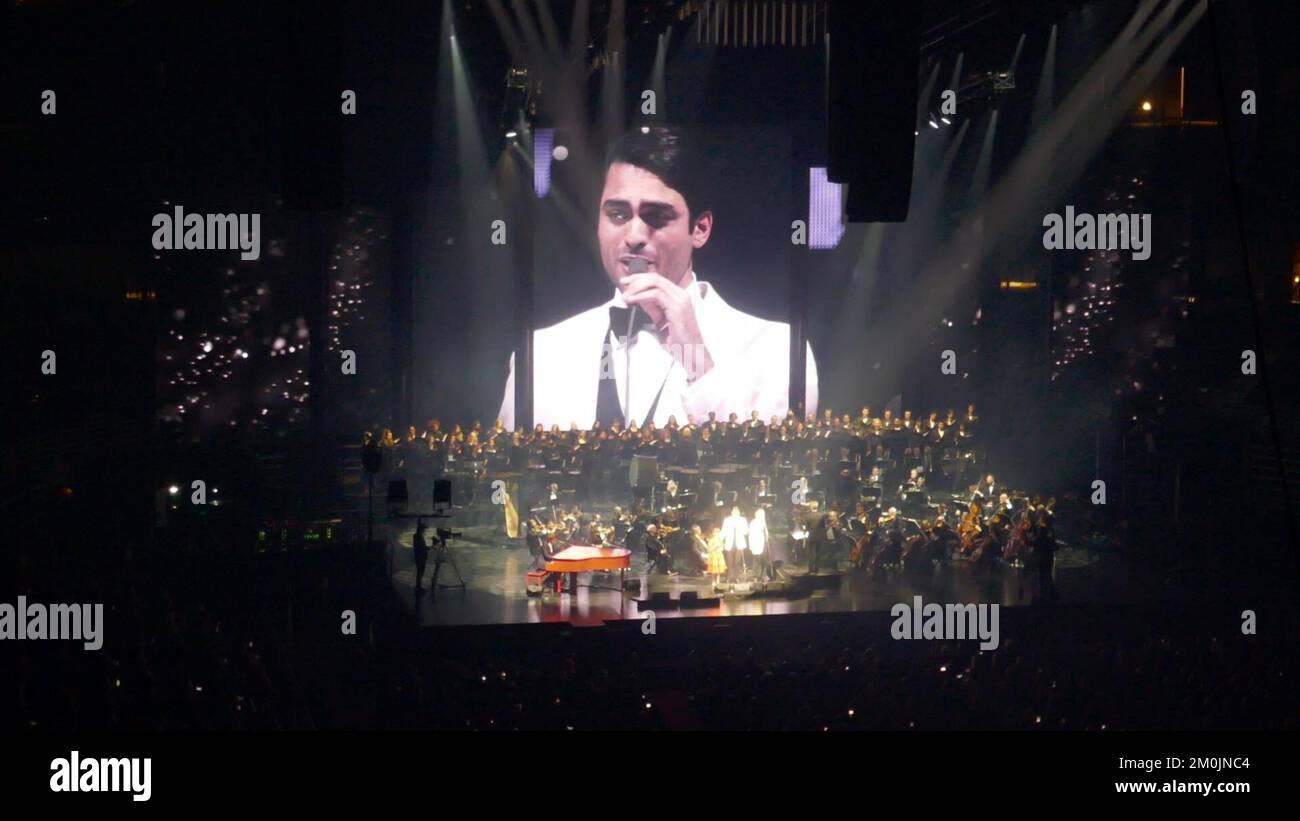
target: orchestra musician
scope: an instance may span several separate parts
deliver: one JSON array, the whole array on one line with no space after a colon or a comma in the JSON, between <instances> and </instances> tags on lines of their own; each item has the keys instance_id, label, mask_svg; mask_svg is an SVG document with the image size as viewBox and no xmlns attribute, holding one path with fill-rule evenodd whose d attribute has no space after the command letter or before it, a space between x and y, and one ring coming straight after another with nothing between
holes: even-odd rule
<instances>
[{"instance_id":1,"label":"orchestra musician","mask_svg":"<svg viewBox=\"0 0 1300 821\"><path fill-rule=\"evenodd\" d=\"M930 550L932 538L932 524L927 520L914 523L918 531L905 539L900 560L904 573L917 574L929 569Z\"/></svg>"},{"instance_id":2,"label":"orchestra musician","mask_svg":"<svg viewBox=\"0 0 1300 821\"><path fill-rule=\"evenodd\" d=\"M890 508L881 518L878 523L880 546L869 562L866 573L871 576L878 574L885 565L898 563L901 559L904 545L897 508Z\"/></svg>"},{"instance_id":3,"label":"orchestra musician","mask_svg":"<svg viewBox=\"0 0 1300 821\"><path fill-rule=\"evenodd\" d=\"M659 573L671 576L678 575L673 567L672 557L658 537L658 526L652 522L646 526L646 532L644 543L648 560L648 566L652 566Z\"/></svg>"},{"instance_id":4,"label":"orchestra musician","mask_svg":"<svg viewBox=\"0 0 1300 821\"><path fill-rule=\"evenodd\" d=\"M869 511L865 501L856 502L854 515L846 522L846 533L854 541L854 546L849 555L849 563L851 567L858 568L866 566L867 557L874 546L874 538L877 530L872 524Z\"/></svg>"},{"instance_id":5,"label":"orchestra musician","mask_svg":"<svg viewBox=\"0 0 1300 821\"><path fill-rule=\"evenodd\" d=\"M969 557L977 547L977 541L984 531L981 515L981 507L978 501L971 501L968 510L962 518L958 528L959 544L959 553L963 556Z\"/></svg>"},{"instance_id":6,"label":"orchestra musician","mask_svg":"<svg viewBox=\"0 0 1300 821\"><path fill-rule=\"evenodd\" d=\"M817 574L821 568L829 564L832 570L837 570L834 553L842 532L842 528L836 511L831 510L823 514L813 531L809 540L809 574Z\"/></svg>"}]
</instances>

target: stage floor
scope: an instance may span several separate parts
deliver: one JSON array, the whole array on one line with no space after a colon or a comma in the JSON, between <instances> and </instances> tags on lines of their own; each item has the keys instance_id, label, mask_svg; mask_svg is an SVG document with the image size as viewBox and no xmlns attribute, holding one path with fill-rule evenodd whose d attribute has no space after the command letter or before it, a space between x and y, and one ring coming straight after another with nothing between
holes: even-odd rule
<instances>
[{"instance_id":1,"label":"stage floor","mask_svg":"<svg viewBox=\"0 0 1300 821\"><path fill-rule=\"evenodd\" d=\"M885 572L871 578L856 570L799 584L789 593L724 592L714 594L710 578L686 575L669 576L647 571L645 555L632 555L626 578L640 581L640 591L619 591L619 573L580 573L577 592L557 594L551 585L542 595L527 595L526 576L534 561L523 540L509 540L502 525L459 525L453 516L449 526L464 536L451 542L454 558L466 583L465 589L441 587L432 596L428 588L434 568L433 551L426 569L423 595L416 597L412 542L414 520L395 520L388 525L394 587L422 625L437 626L566 622L578 626L596 626L608 621L644 618L645 609L653 609L657 618L699 618L840 612L885 611L920 594L926 602L998 603L1008 607L1048 601L1101 604L1152 599L1167 585L1138 571L1115 555L1099 554L1067 546L1058 551L1053 584L1049 590L1042 589L1036 572L1000 564L980 568L959 560L937 565L926 575ZM637 605L657 593L667 593L672 600L689 591L716 603L688 608ZM790 581L806 575L806 566L785 564L780 573ZM457 581L455 572L444 564L439 585Z\"/></svg>"}]
</instances>

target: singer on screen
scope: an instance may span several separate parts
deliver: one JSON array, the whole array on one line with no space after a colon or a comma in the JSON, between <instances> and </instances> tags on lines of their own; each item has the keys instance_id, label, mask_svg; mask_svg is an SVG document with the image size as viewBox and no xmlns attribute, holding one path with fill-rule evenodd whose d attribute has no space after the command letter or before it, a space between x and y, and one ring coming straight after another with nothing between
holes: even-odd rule
<instances>
[{"instance_id":1,"label":"singer on screen","mask_svg":"<svg viewBox=\"0 0 1300 821\"><path fill-rule=\"evenodd\" d=\"M534 422L545 426L577 424L589 428L592 422L664 426L672 416L684 424L689 417L702 421L713 411L721 419L733 413L746 417L756 410L763 420L788 411L790 330L787 323L765 320L735 309L693 268L693 253L708 242L716 222L705 191L700 190L701 166L686 135L672 128L629 132L612 147L607 159L596 229L601 263L615 290L608 302L534 333ZM514 429L514 362L512 357L499 416L508 428ZM817 372L810 346L806 362L807 414L817 413Z\"/></svg>"}]
</instances>

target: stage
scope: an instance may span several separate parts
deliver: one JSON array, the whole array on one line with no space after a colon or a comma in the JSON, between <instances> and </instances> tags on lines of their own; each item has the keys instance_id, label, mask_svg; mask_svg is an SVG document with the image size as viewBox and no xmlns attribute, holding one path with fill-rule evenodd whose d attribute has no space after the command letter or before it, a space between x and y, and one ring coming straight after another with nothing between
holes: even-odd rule
<instances>
[{"instance_id":1,"label":"stage","mask_svg":"<svg viewBox=\"0 0 1300 821\"><path fill-rule=\"evenodd\" d=\"M595 626L610 621L641 619L652 609L657 618L706 618L795 614L885 611L918 595L930 601L1018 606L1049 602L1102 604L1149 600L1164 591L1176 595L1168 581L1151 577L1117 555L1064 545L1058 550L1051 588L1044 588L1035 570L1002 563L981 566L960 559L932 564L928 574L888 570L871 577L840 562L840 572L809 576L806 565L785 563L778 568L779 581L766 586L723 583L723 591L714 593L710 577L649 573L645 555L633 555L626 576L630 590L619 591L619 572L579 573L575 592L556 593L552 583L539 595L529 595L526 576L534 561L523 540L509 540L501 524L460 524L456 521L482 521L482 516L460 511L437 525L461 532L464 538L453 539L450 546L466 587L441 587L431 596L429 589L436 551L431 550L420 597L415 596L415 570L412 546L414 520L394 519L388 527L393 587L422 626L446 626L566 622L578 626ZM456 573L445 564L439 574L439 585L457 582ZM774 531L781 540L787 533Z\"/></svg>"}]
</instances>

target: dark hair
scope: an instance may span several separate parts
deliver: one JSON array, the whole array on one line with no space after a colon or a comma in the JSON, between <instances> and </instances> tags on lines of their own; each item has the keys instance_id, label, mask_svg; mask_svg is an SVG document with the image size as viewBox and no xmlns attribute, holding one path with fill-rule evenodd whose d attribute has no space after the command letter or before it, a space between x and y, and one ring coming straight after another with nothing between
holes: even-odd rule
<instances>
[{"instance_id":1,"label":"dark hair","mask_svg":"<svg viewBox=\"0 0 1300 821\"><path fill-rule=\"evenodd\" d=\"M657 176L669 187L679 192L687 203L689 221L693 222L702 213L711 209L711 201L706 192L709 184L708 164L696 141L686 132L677 128L653 127L644 132L639 128L626 132L611 145L606 158L605 171L614 163L621 162L649 171Z\"/></svg>"}]
</instances>

